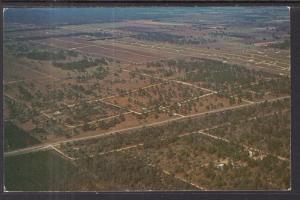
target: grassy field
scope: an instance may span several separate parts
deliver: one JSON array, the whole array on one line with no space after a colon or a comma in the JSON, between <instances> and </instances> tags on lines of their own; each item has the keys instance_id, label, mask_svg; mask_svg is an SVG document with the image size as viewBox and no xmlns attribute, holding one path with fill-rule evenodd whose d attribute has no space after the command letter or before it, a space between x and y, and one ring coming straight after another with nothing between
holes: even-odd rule
<instances>
[{"instance_id":1,"label":"grassy field","mask_svg":"<svg viewBox=\"0 0 300 200\"><path fill-rule=\"evenodd\" d=\"M26 132L15 125L11 122L4 122L4 135L5 133L4 142L4 150L7 151L14 150L19 148L23 148L29 146L40 143L37 139L31 136Z\"/></svg>"},{"instance_id":2,"label":"grassy field","mask_svg":"<svg viewBox=\"0 0 300 200\"><path fill-rule=\"evenodd\" d=\"M65 160L58 155L52 151L40 151L42 152L33 153L11 157L5 158L5 186L8 191L45 191L50 190L54 191L63 190L69 190L70 181L74 181L74 176L76 172L75 167L69 162Z\"/></svg>"}]
</instances>

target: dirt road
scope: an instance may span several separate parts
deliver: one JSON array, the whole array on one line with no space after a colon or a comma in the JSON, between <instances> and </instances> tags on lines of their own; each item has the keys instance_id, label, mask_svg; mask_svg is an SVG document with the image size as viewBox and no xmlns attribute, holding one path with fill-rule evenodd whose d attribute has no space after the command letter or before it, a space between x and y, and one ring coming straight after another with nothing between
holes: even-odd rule
<instances>
[{"instance_id":1,"label":"dirt road","mask_svg":"<svg viewBox=\"0 0 300 200\"><path fill-rule=\"evenodd\" d=\"M86 140L95 138L99 138L104 137L109 135L113 135L119 133L124 133L143 128L148 127L158 126L172 122L191 118L198 117L204 115L217 113L226 111L230 110L234 110L242 108L256 105L261 104L265 102L265 100L261 101L260 101L253 103L245 104L222 108L205 112L193 114L178 118L170 119L145 125L141 125L124 129L106 132L107 133L102 133L97 135L87 136L84 137L67 139L60 141L52 143L47 143L30 147L25 148L12 151L4 153L4 156L11 156L23 154L42 150L48 149L50 145L54 146L71 142ZM266 102L272 102L276 101L290 98L290 96L282 96L284 97L280 97L269 100Z\"/></svg>"}]
</instances>

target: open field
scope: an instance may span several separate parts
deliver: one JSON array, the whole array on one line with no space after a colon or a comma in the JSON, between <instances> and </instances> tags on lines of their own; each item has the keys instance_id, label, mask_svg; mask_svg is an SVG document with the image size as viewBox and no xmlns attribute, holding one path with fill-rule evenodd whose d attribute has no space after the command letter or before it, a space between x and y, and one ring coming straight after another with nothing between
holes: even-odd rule
<instances>
[{"instance_id":1,"label":"open field","mask_svg":"<svg viewBox=\"0 0 300 200\"><path fill-rule=\"evenodd\" d=\"M68 186L74 181L74 176L76 173L74 166L66 161L62 158L54 151L42 151L37 153L33 153L25 155L7 158L5 161L5 178L6 188L9 192L10 190L21 191L37 191L35 190L44 191L51 190L55 191L62 190L68 190Z\"/></svg>"},{"instance_id":2,"label":"open field","mask_svg":"<svg viewBox=\"0 0 300 200\"><path fill-rule=\"evenodd\" d=\"M290 74L290 53L288 15L284 9L266 8L257 9L235 8L230 11L196 8L189 8L191 12L180 8L171 13L161 8L149 9L133 8L137 15L131 9L118 12L114 21L109 18L110 8L102 8L105 15L92 9L88 15L96 15L89 21L77 21L73 18L63 17L60 24L55 19L42 23L21 23L8 16L5 31L4 56L4 83L5 153L5 184L8 191L47 191L51 190L72 191L185 190L286 190L290 188L291 79ZM24 20L33 20L24 16ZM27 164L21 168L21 162Z\"/></svg>"}]
</instances>

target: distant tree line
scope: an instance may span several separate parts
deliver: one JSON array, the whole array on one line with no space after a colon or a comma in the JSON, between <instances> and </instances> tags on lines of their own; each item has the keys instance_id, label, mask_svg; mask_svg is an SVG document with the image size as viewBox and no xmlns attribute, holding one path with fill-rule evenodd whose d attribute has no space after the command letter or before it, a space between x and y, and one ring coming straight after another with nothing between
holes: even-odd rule
<instances>
[{"instance_id":1,"label":"distant tree line","mask_svg":"<svg viewBox=\"0 0 300 200\"><path fill-rule=\"evenodd\" d=\"M109 33L101 32L79 32L75 33L60 34L50 35L39 35L39 36L19 37L15 38L15 40L25 40L23 39L30 40L39 40L51 38L71 37L78 36L86 35L88 36L92 36L100 38L107 37L112 37L113 35Z\"/></svg>"},{"instance_id":2,"label":"distant tree line","mask_svg":"<svg viewBox=\"0 0 300 200\"><path fill-rule=\"evenodd\" d=\"M290 41L289 39L285 39L285 40L281 42L275 43L268 45L268 47L282 49L286 49L284 50L290 49Z\"/></svg>"},{"instance_id":3,"label":"distant tree line","mask_svg":"<svg viewBox=\"0 0 300 200\"><path fill-rule=\"evenodd\" d=\"M108 63L106 59L105 58L97 59L85 58L83 59L78 61L68 62L55 62L54 60L53 65L56 67L58 67L65 70L70 70L85 71L87 68L99 65L107 65Z\"/></svg>"},{"instance_id":4,"label":"distant tree line","mask_svg":"<svg viewBox=\"0 0 300 200\"><path fill-rule=\"evenodd\" d=\"M210 42L215 42L215 40L213 40L197 38L183 36L172 34L165 33L159 32L142 32L135 35L131 37L133 37L140 40L154 41L163 42L167 42L177 44L205 44Z\"/></svg>"}]
</instances>

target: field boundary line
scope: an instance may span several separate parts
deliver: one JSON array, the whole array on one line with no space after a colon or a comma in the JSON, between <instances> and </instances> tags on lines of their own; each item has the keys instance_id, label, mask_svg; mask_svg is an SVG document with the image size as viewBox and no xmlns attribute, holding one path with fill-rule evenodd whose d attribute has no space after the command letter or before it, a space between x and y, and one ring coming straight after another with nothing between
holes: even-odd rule
<instances>
[{"instance_id":1,"label":"field boundary line","mask_svg":"<svg viewBox=\"0 0 300 200\"><path fill-rule=\"evenodd\" d=\"M104 121L110 119L116 118L120 116L120 114L115 115L111 116L103 118L102 118L87 122L87 124L91 125L96 123L99 122ZM68 128L75 128L80 127L84 125L84 123L79 124L74 126L75 125L71 125L66 123L64 125ZM121 113L121 114L126 115L132 113L130 110L129 112Z\"/></svg>"},{"instance_id":2,"label":"field boundary line","mask_svg":"<svg viewBox=\"0 0 300 200\"><path fill-rule=\"evenodd\" d=\"M211 93L218 94L219 92L214 90L198 86L194 84L183 81L178 80L174 79L170 79L159 77L153 76L145 73L137 72L126 69L121 69L124 71L136 73L146 76L156 79L162 80L168 82L176 82L176 83L185 85L199 89L210 92ZM242 98L241 99L241 100L247 103L253 103L255 102ZM236 95L232 96L235 97L236 97Z\"/></svg>"},{"instance_id":3,"label":"field boundary line","mask_svg":"<svg viewBox=\"0 0 300 200\"><path fill-rule=\"evenodd\" d=\"M127 110L135 114L139 115L143 114L137 111L132 110L128 108L117 105L112 103L101 100L98 100L101 102L105 104L110 105L114 107L116 107L122 110Z\"/></svg>"},{"instance_id":4,"label":"field boundary line","mask_svg":"<svg viewBox=\"0 0 300 200\"><path fill-rule=\"evenodd\" d=\"M84 100L88 103L91 103L101 101L108 99L115 98L115 97L119 97L122 95L116 94L114 95L103 97L96 99L88 99ZM141 89L141 90L145 90L151 87L154 87L165 83L156 83L158 84L153 84L145 86L144 87L135 89L131 91L126 92L124 95L128 95L132 93L136 92ZM75 103L73 104L63 104L66 105L68 107L72 107L80 105L82 103Z\"/></svg>"},{"instance_id":5,"label":"field boundary line","mask_svg":"<svg viewBox=\"0 0 300 200\"><path fill-rule=\"evenodd\" d=\"M144 144L143 143L139 143L137 144L131 145L123 147L116 149L115 149L108 151L98 153L93 155L89 155L88 157L92 158L92 157L104 155L117 152L121 152L131 149L136 148L140 146L144 146Z\"/></svg>"},{"instance_id":6,"label":"field boundary line","mask_svg":"<svg viewBox=\"0 0 300 200\"><path fill-rule=\"evenodd\" d=\"M111 50L110 48L101 46L101 44L97 44L97 43L92 42L87 45L85 46L80 47L82 46L71 48L70 50L76 49L76 50L80 48L84 48L92 46L98 47L103 49L107 49ZM117 47L118 51L127 52L125 53L133 54L144 57L156 58L155 56L145 55L139 53L133 52L129 50L119 49ZM72 41L68 41L67 39L67 41L56 38L53 38L56 40L69 43L84 45L84 43L76 42ZM107 44L102 44L105 45L109 45ZM115 46L114 47L115 49Z\"/></svg>"},{"instance_id":7,"label":"field boundary line","mask_svg":"<svg viewBox=\"0 0 300 200\"><path fill-rule=\"evenodd\" d=\"M49 148L53 149L55 151L61 155L62 156L68 159L73 161L74 160L76 159L67 155L63 152L54 146L53 145L49 145Z\"/></svg>"},{"instance_id":8,"label":"field boundary line","mask_svg":"<svg viewBox=\"0 0 300 200\"><path fill-rule=\"evenodd\" d=\"M220 127L227 126L225 125L229 126L233 123L230 122L226 122L221 124L216 125L206 128L195 131L190 132L176 135L175 137L181 138L187 136L189 136L195 134L199 134L199 133L217 140L221 140L227 143L232 143L231 141L225 138L220 137L207 133L206 132L206 131L213 130ZM137 143L139 144L134 144L122 147L108 151L97 153L97 155L105 155L111 153L120 152L127 151L125 150L136 148L140 146L144 146L144 143ZM256 117L252 117L239 121L242 122L246 122L254 120L260 117ZM253 150L253 148L245 145L245 146L242 147L244 148L259 152L263 152L261 150L257 149ZM271 112L266 115L262 116L261 117L268 117L276 114L276 112ZM284 160L287 159L280 156L278 156L280 160ZM88 157L93 157L96 155L91 155ZM164 141L166 139L161 139L161 141ZM287 110L284 112L288 111L290 110ZM265 154L269 154L271 153L267 153Z\"/></svg>"},{"instance_id":9,"label":"field boundary line","mask_svg":"<svg viewBox=\"0 0 300 200\"><path fill-rule=\"evenodd\" d=\"M82 47L74 47L73 50L82 52L82 48L95 47L105 50L111 50L110 48L106 47L102 47L102 46L98 44L92 43L93 44L86 45ZM158 57L147 55L145 55L128 50L120 49L117 48L118 50L119 51L143 57L147 59L148 58L155 58L155 59ZM84 43L80 43L72 41L67 41L56 38L53 38L56 40L65 42L73 44L84 45ZM127 59L121 59L114 57L112 57L116 59L128 61L126 62L132 62L134 61L130 61ZM107 57L111 57L113 56L105 56ZM102 53L102 54L106 55L103 53ZM66 48L69 49L71 48ZM92 53L95 54L97 53Z\"/></svg>"},{"instance_id":10,"label":"field boundary line","mask_svg":"<svg viewBox=\"0 0 300 200\"><path fill-rule=\"evenodd\" d=\"M249 152L250 151L254 151L260 153L262 156L271 155L280 160L284 161L288 161L290 160L281 156L279 156L275 154L268 152L252 147L249 146L241 143L237 145L243 147L243 149ZM212 134L207 133L201 130L200 130L195 133L198 133L214 139L217 140L219 140L229 144L233 143L233 142L227 139L222 137L216 136Z\"/></svg>"},{"instance_id":11,"label":"field boundary line","mask_svg":"<svg viewBox=\"0 0 300 200\"><path fill-rule=\"evenodd\" d=\"M139 74L145 76L155 79L156 79L168 82L175 82L180 84L185 85L199 89L211 92L217 93L217 91L215 91L205 88L200 87L193 84L177 80L173 79L169 79L155 76L147 74L142 72L138 72L126 69L122 69L122 71L124 71L130 73L130 72Z\"/></svg>"},{"instance_id":12,"label":"field boundary line","mask_svg":"<svg viewBox=\"0 0 300 200\"><path fill-rule=\"evenodd\" d=\"M155 166L154 164L148 163L149 164L145 164L147 165L156 169L157 169L163 173L176 179L188 184L193 186L201 190L208 190L204 188L205 187L200 186L197 184L189 181L184 178L181 177L176 175L172 176L172 174L168 171L164 169L163 169L160 167Z\"/></svg>"},{"instance_id":13,"label":"field boundary line","mask_svg":"<svg viewBox=\"0 0 300 200\"><path fill-rule=\"evenodd\" d=\"M5 96L16 102L19 102L19 100L18 100L14 97L13 97L10 95L6 93L3 93L4 95ZM52 119L54 118L50 116L43 111L37 111L48 119ZM30 109L33 109L32 106L25 104L27 103L22 102L24 105L25 106Z\"/></svg>"},{"instance_id":14,"label":"field boundary line","mask_svg":"<svg viewBox=\"0 0 300 200\"><path fill-rule=\"evenodd\" d=\"M235 59L245 62L245 58L247 61L246 64L250 64L250 63L247 59L250 58L243 54L239 54L239 55L227 53L219 50L215 50L197 49L189 47L183 47L183 50L190 51L188 52L192 52L196 51L196 52L192 54L197 57L207 55L214 55L214 58L212 59L221 60L228 59L228 56ZM275 70L281 70L281 71L290 69L290 67L283 67L280 65L272 64L268 63L269 66L273 66L278 69ZM162 49L167 50L168 53L173 53L169 51L171 50L175 50L170 47L158 47L154 45L155 49ZM267 67L259 66L259 68L267 69L271 70L273 70ZM147 46L152 48L153 45L147 44L142 46ZM280 63L280 61L276 62L282 64L286 66L290 64L283 63ZM273 58L269 57L268 56L269 61L267 62L271 62ZM258 58L255 58L255 60L259 61ZM243 67L245 64L244 62ZM266 59L265 56L264 59Z\"/></svg>"},{"instance_id":15,"label":"field boundary line","mask_svg":"<svg viewBox=\"0 0 300 200\"><path fill-rule=\"evenodd\" d=\"M113 135L119 133L137 130L143 128L148 127L159 126L164 124L182 120L201 116L209 114L211 114L228 111L229 110L233 110L242 108L261 104L267 102L272 102L285 99L289 99L291 97L289 96L283 96L281 97L280 97L268 100L259 101L252 104L245 104L227 107L213 110L205 112L188 115L184 117L179 118L169 119L166 120L145 125L141 125L133 127L118 130L114 130L95 135L85 136L86 137L73 138L47 144L47 143L40 145L30 147L22 149L20 149L4 153L5 156L14 155L21 153L24 151L29 152L32 150L37 149L41 149L48 145L56 145L61 144L78 141L91 139L93 138L97 138L104 137L109 135Z\"/></svg>"}]
</instances>

